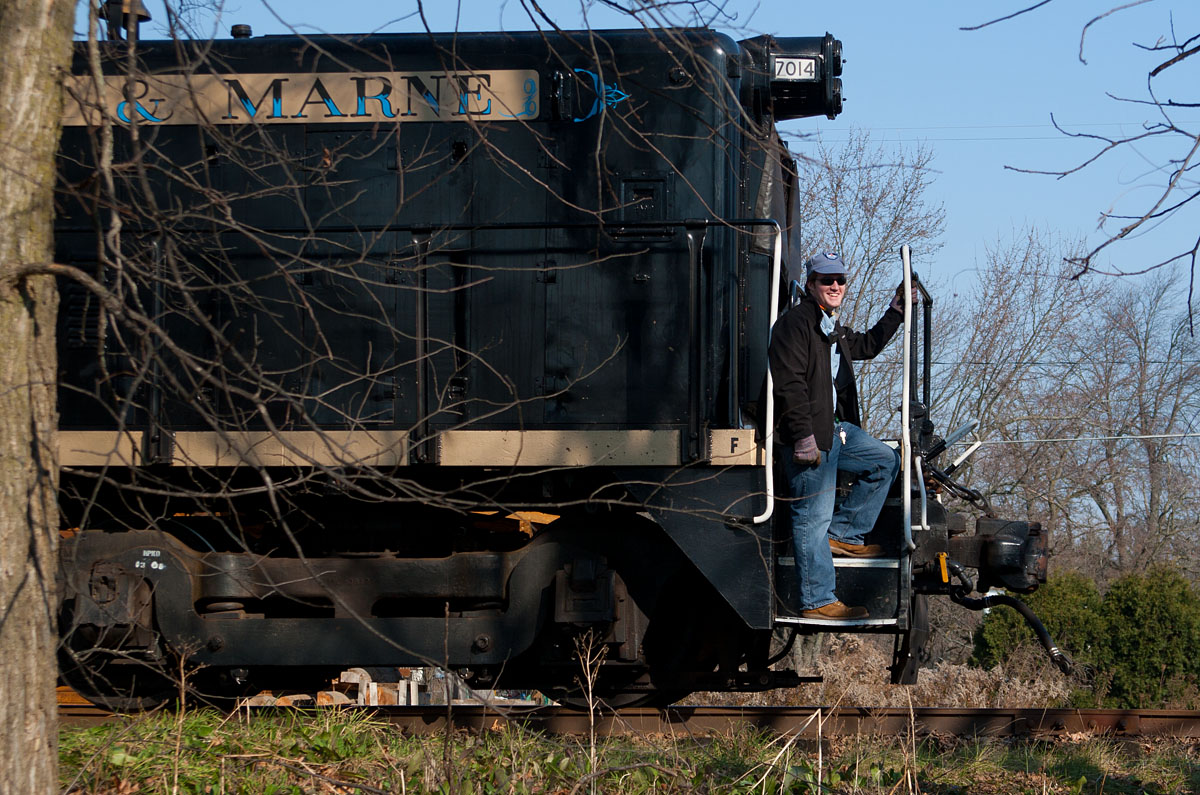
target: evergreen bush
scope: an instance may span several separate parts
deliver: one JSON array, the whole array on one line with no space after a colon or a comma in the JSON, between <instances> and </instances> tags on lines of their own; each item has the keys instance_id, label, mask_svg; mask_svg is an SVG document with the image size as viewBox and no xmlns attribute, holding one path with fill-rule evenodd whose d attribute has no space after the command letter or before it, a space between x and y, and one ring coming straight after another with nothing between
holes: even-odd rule
<instances>
[{"instance_id":1,"label":"evergreen bush","mask_svg":"<svg viewBox=\"0 0 1200 795\"><path fill-rule=\"evenodd\" d=\"M1052 637L1077 663L1079 683L1069 701L1074 707L1145 708L1172 706L1196 707L1198 699L1197 683L1200 679L1200 597L1178 570L1158 568L1117 578L1102 597L1093 581L1078 572L1066 572L1051 579L1046 585L1024 599L1045 623ZM991 609L975 634L974 664L990 668L1000 664L1010 667L1039 647L1035 637L1015 611L1004 608Z\"/></svg>"}]
</instances>

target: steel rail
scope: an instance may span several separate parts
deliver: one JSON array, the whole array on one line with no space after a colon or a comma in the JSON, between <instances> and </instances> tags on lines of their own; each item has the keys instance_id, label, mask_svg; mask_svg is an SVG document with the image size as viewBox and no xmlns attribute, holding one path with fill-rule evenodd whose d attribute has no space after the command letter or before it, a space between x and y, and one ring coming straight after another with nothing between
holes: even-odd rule
<instances>
[{"instance_id":1,"label":"steel rail","mask_svg":"<svg viewBox=\"0 0 1200 795\"><path fill-rule=\"evenodd\" d=\"M1136 736L1200 737L1200 711L1153 710L886 708L852 707L827 708L804 707L745 708L741 707L677 706L664 709L629 709L594 715L562 708L511 708L471 705L453 707L449 714L454 727L481 730L497 728L507 721L517 721L552 733L587 734L594 718L596 732L607 735L668 733L680 735L722 733L749 726L761 730L810 738L872 734L887 736L914 734L965 737L1013 737L1060 736L1079 733ZM446 728L447 708L442 705L434 707L381 708L376 715L413 732L438 732Z\"/></svg>"},{"instance_id":2,"label":"steel rail","mask_svg":"<svg viewBox=\"0 0 1200 795\"><path fill-rule=\"evenodd\" d=\"M1200 738L1200 711L997 708L988 709L863 707L761 707L673 706L665 709L637 708L595 714L555 706L485 705L473 703L411 707L340 707L365 712L412 734L444 733L448 724L455 729L479 731L496 730L511 722L554 734L577 735L589 733L593 720L597 733L604 736L661 734L705 736L750 727L764 731L810 739L838 736L872 735L885 736L950 736L962 738L1048 738L1072 735L1101 735L1116 737ZM73 704L59 704L59 722L69 725L90 724L129 719L96 707ZM294 708L258 707L248 709L249 715L277 715ZM315 713L329 708L301 708L302 713Z\"/></svg>"}]
</instances>

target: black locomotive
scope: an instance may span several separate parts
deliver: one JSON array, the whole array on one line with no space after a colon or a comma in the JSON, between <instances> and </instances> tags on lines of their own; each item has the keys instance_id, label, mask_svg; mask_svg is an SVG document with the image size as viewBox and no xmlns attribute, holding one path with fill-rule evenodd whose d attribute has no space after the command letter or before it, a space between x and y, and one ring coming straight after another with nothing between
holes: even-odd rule
<instances>
[{"instance_id":1,"label":"black locomotive","mask_svg":"<svg viewBox=\"0 0 1200 795\"><path fill-rule=\"evenodd\" d=\"M669 701L694 690L766 689L797 682L796 673L776 670L779 629L824 630L795 616L789 534L774 506L769 406L761 406L769 328L782 305L787 266L800 263L795 169L774 123L841 111L841 43L831 37L734 40L707 29L615 31L237 38L212 42L105 42L78 55L63 135L56 256L82 276L63 283L59 330L63 677L93 701L129 709L172 698L180 672L202 693L232 693L361 666L439 665L476 687L535 688L566 699L580 686L580 638L602 661L594 687L612 702ZM925 484L939 450L913 370L905 473L872 536L890 555L839 568L839 593L872 614L838 629L895 635L894 680L912 681L927 628L925 593L948 593L967 603L972 581L1028 592L1044 578L1045 547L1037 525L981 518L974 535L961 535ZM914 367L929 356L912 321L908 345Z\"/></svg>"}]
</instances>

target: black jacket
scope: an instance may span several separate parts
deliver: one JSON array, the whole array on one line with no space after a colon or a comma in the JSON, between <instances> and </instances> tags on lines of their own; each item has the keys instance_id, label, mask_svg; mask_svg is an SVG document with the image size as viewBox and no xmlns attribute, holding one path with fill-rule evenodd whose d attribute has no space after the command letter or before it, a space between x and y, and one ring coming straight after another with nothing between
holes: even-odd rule
<instances>
[{"instance_id":1,"label":"black jacket","mask_svg":"<svg viewBox=\"0 0 1200 795\"><path fill-rule=\"evenodd\" d=\"M823 310L811 296L806 296L779 319L773 327L768 354L774 385L776 440L789 445L811 434L815 437L818 448L827 451L831 449L835 417L830 361L830 339L819 330ZM840 360L837 388L838 402L836 415L839 419L861 426L860 410L851 360L871 359L884 349L903 320L902 312L889 307L881 319L867 332L859 333L835 323L834 334L839 346Z\"/></svg>"}]
</instances>

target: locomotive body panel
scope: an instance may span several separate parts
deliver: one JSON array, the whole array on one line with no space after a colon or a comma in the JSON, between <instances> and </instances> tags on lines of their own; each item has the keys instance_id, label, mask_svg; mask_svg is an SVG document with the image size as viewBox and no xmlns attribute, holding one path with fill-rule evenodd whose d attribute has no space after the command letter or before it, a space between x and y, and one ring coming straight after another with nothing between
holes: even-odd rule
<instances>
[{"instance_id":1,"label":"locomotive body panel","mask_svg":"<svg viewBox=\"0 0 1200 795\"><path fill-rule=\"evenodd\" d=\"M174 255L189 260L188 303L162 306L167 332L198 358L218 360L235 385L229 421L238 429L414 428L427 437L449 429L630 428L737 427L729 401L714 415L712 379L718 366L728 394L739 370L730 346L737 293L739 235L713 228L700 252L690 252L683 220L737 216L741 135L725 71L738 46L708 32L680 31L673 45L688 53L686 68L662 40L636 32L604 34L603 58L534 36L373 37L365 48L346 42L322 42L320 57L299 41L217 42L208 68L234 70L183 82L168 47L146 46L143 103L125 102L109 77L109 102L119 119L137 111L144 156L167 176L151 182L158 201L235 219L208 230L183 219ZM445 109L455 73L437 82L429 78L446 59L470 66L470 75L517 74L533 90L519 114L404 115L409 105ZM132 428L153 422L169 433L204 430L216 408L168 400L153 418L138 393L124 393L126 421ZM63 427L91 429L113 425L112 406L85 408L78 397L100 392L84 367L64 367L69 386ZM61 218L60 258L89 267L95 242L81 233L87 208L78 208ZM395 110L399 123L340 111L350 103L330 87L338 75L373 99L357 98L357 110ZM87 127L78 124L67 129L63 148L85 161ZM283 394L266 398L266 418L236 392L260 396L265 385ZM98 320L91 314L67 297L78 323ZM195 312L212 320L210 329L195 328ZM393 94L370 93L369 85L393 85ZM204 129L180 124L202 118L214 123ZM187 365L176 361L176 375L187 385ZM209 100L188 104L185 87ZM702 405L689 405L689 392L703 392ZM331 62L363 71L329 72ZM297 63L295 72L278 73L280 63Z\"/></svg>"}]
</instances>

